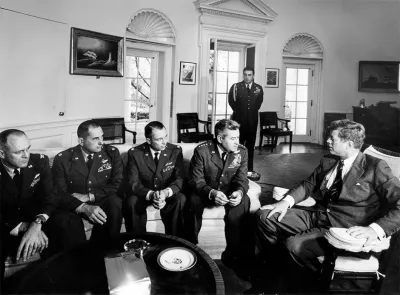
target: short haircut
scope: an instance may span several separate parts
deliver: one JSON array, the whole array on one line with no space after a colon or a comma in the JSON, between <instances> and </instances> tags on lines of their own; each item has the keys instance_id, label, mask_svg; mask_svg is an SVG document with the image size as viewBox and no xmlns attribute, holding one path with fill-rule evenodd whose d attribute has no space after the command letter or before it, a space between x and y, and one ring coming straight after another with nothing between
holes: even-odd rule
<instances>
[{"instance_id":1,"label":"short haircut","mask_svg":"<svg viewBox=\"0 0 400 295\"><path fill-rule=\"evenodd\" d=\"M239 130L240 126L240 124L233 120L227 119L223 119L216 123L214 130L215 134L215 138L216 137L223 134L225 130Z\"/></svg>"},{"instance_id":2,"label":"short haircut","mask_svg":"<svg viewBox=\"0 0 400 295\"><path fill-rule=\"evenodd\" d=\"M343 140L346 141L353 141L355 149L361 149L362 146L364 142L365 136L365 129L363 125L362 124L346 119L342 119L344 120L337 120L332 122L329 127L329 134L335 130L338 130L338 137Z\"/></svg>"},{"instance_id":3,"label":"short haircut","mask_svg":"<svg viewBox=\"0 0 400 295\"><path fill-rule=\"evenodd\" d=\"M146 125L144 130L145 134L145 138L151 138L153 131L153 129L157 129L160 130L165 129L165 127L161 122L157 121L152 121Z\"/></svg>"},{"instance_id":4,"label":"short haircut","mask_svg":"<svg viewBox=\"0 0 400 295\"><path fill-rule=\"evenodd\" d=\"M0 149L3 150L6 148L7 141L9 136L11 135L22 136L26 136L26 135L23 131L16 129L9 129L2 131L0 134Z\"/></svg>"},{"instance_id":5,"label":"short haircut","mask_svg":"<svg viewBox=\"0 0 400 295\"><path fill-rule=\"evenodd\" d=\"M82 122L78 127L77 132L78 138L83 138L87 136L90 128L95 128L102 127L94 120L89 120Z\"/></svg>"},{"instance_id":6,"label":"short haircut","mask_svg":"<svg viewBox=\"0 0 400 295\"><path fill-rule=\"evenodd\" d=\"M243 70L243 74L245 71L252 71L252 72L254 76L255 72L254 68L250 66L246 66Z\"/></svg>"}]
</instances>

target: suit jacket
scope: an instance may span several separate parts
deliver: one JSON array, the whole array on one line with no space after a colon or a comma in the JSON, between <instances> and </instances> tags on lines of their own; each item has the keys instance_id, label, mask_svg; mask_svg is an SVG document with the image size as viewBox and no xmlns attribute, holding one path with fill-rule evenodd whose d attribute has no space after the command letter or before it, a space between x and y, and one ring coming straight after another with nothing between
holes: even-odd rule
<instances>
[{"instance_id":1,"label":"suit jacket","mask_svg":"<svg viewBox=\"0 0 400 295\"><path fill-rule=\"evenodd\" d=\"M158 166L156 167L150 150L150 146L148 143L144 143L136 147L131 148L128 153L127 176L128 185L127 194L130 195L135 195L141 198L145 198L147 194L150 190L156 191L164 189L168 187L172 189L174 195L182 190L184 173L183 172L183 159L182 150L180 146L167 143L165 150L160 152Z\"/></svg>"},{"instance_id":2,"label":"suit jacket","mask_svg":"<svg viewBox=\"0 0 400 295\"><path fill-rule=\"evenodd\" d=\"M193 190L202 197L208 198L210 191L213 189L219 190L228 195L234 191L241 190L245 196L249 188L247 173L247 165L248 159L247 150L244 146L240 145L237 153L228 153L228 155L224 165L217 146L217 142L215 139L201 144L195 148L193 156L191 160L188 178L188 183L191 189Z\"/></svg>"},{"instance_id":3,"label":"suit jacket","mask_svg":"<svg viewBox=\"0 0 400 295\"><path fill-rule=\"evenodd\" d=\"M229 93L229 104L233 111L232 119L236 121L241 124L241 129L248 130L256 132L258 123L258 112L262 104L263 100L263 87L253 82L251 89L249 94L244 81L237 83L231 86ZM236 84L236 96L235 93L235 86Z\"/></svg>"},{"instance_id":4,"label":"suit jacket","mask_svg":"<svg viewBox=\"0 0 400 295\"><path fill-rule=\"evenodd\" d=\"M93 193L95 197L95 201L99 201L118 192L123 182L123 163L118 149L112 146L104 145L100 152L94 153L92 166L89 172L80 145L75 146L60 153L55 157L52 169L54 181L59 190L67 192L68 196L63 198L63 205L69 209L74 210L83 203L71 195L73 193Z\"/></svg>"},{"instance_id":5,"label":"suit jacket","mask_svg":"<svg viewBox=\"0 0 400 295\"><path fill-rule=\"evenodd\" d=\"M49 160L47 156L38 154L31 154L27 167L21 168L22 186L21 192L16 186L4 166L0 162L0 182L1 218L2 228L9 234L20 222L32 222L38 214L44 214L51 215L57 205L57 193L54 188L49 164Z\"/></svg>"},{"instance_id":6,"label":"suit jacket","mask_svg":"<svg viewBox=\"0 0 400 295\"><path fill-rule=\"evenodd\" d=\"M328 217L333 227L342 227L346 228L357 225L360 226L367 226L375 221L385 232L388 237L396 232L400 227L400 183L398 178L394 177L389 167L385 161L360 152L354 162L352 167L343 180L343 187L337 201L329 200L325 198L326 189L324 179L327 174L339 161L338 157L331 155L327 155L322 158L319 165L310 176L297 187L291 190L287 193L295 199L295 204L305 199L310 195L315 198L321 209L326 211Z\"/></svg>"}]
</instances>

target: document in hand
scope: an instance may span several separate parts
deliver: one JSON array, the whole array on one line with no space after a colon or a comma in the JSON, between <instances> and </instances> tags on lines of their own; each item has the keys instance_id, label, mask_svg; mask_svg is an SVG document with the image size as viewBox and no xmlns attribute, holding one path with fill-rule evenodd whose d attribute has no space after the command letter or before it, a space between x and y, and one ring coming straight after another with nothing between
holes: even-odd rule
<instances>
[{"instance_id":1,"label":"document in hand","mask_svg":"<svg viewBox=\"0 0 400 295\"><path fill-rule=\"evenodd\" d=\"M134 253L127 253L122 252L115 255L104 258L110 294L116 295L135 294L146 295L150 294L151 288L151 282L144 261L136 256Z\"/></svg>"}]
</instances>

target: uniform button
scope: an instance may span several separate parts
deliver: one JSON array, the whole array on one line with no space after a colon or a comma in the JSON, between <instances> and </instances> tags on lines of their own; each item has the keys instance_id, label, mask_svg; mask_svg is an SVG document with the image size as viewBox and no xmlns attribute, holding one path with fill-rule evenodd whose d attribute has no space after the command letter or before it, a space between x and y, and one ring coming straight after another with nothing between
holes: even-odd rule
<instances>
[{"instance_id":1,"label":"uniform button","mask_svg":"<svg viewBox=\"0 0 400 295\"><path fill-rule=\"evenodd\" d=\"M154 186L157 187L157 185Z\"/></svg>"},{"instance_id":2,"label":"uniform button","mask_svg":"<svg viewBox=\"0 0 400 295\"><path fill-rule=\"evenodd\" d=\"M93 182L89 181L87 182L90 184Z\"/></svg>"},{"instance_id":3,"label":"uniform button","mask_svg":"<svg viewBox=\"0 0 400 295\"><path fill-rule=\"evenodd\" d=\"M330 209L327 209L326 212L329 213L330 211Z\"/></svg>"},{"instance_id":4,"label":"uniform button","mask_svg":"<svg viewBox=\"0 0 400 295\"><path fill-rule=\"evenodd\" d=\"M73 183L71 180L70 183Z\"/></svg>"}]
</instances>

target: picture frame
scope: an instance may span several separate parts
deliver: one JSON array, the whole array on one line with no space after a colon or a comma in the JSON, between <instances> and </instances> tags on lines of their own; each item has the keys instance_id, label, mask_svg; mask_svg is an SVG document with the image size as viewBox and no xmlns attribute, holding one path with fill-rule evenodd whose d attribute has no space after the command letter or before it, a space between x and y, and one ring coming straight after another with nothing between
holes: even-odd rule
<instances>
[{"instance_id":1,"label":"picture frame","mask_svg":"<svg viewBox=\"0 0 400 295\"><path fill-rule=\"evenodd\" d=\"M189 62L185 62L181 61L180 63L179 80L179 84L182 85L195 85L196 83L196 74L197 74L196 70L197 64L195 63Z\"/></svg>"},{"instance_id":2,"label":"picture frame","mask_svg":"<svg viewBox=\"0 0 400 295\"><path fill-rule=\"evenodd\" d=\"M123 77L124 57L124 38L81 29L73 27L71 29L71 45L70 68L70 74L77 75L107 76L114 77Z\"/></svg>"},{"instance_id":3,"label":"picture frame","mask_svg":"<svg viewBox=\"0 0 400 295\"><path fill-rule=\"evenodd\" d=\"M265 87L274 88L278 88L279 86L279 69L275 68L266 68L265 71L265 78L266 80Z\"/></svg>"},{"instance_id":4,"label":"picture frame","mask_svg":"<svg viewBox=\"0 0 400 295\"><path fill-rule=\"evenodd\" d=\"M358 91L361 92L371 92L394 93L399 93L399 61L359 61L359 68Z\"/></svg>"}]
</instances>

